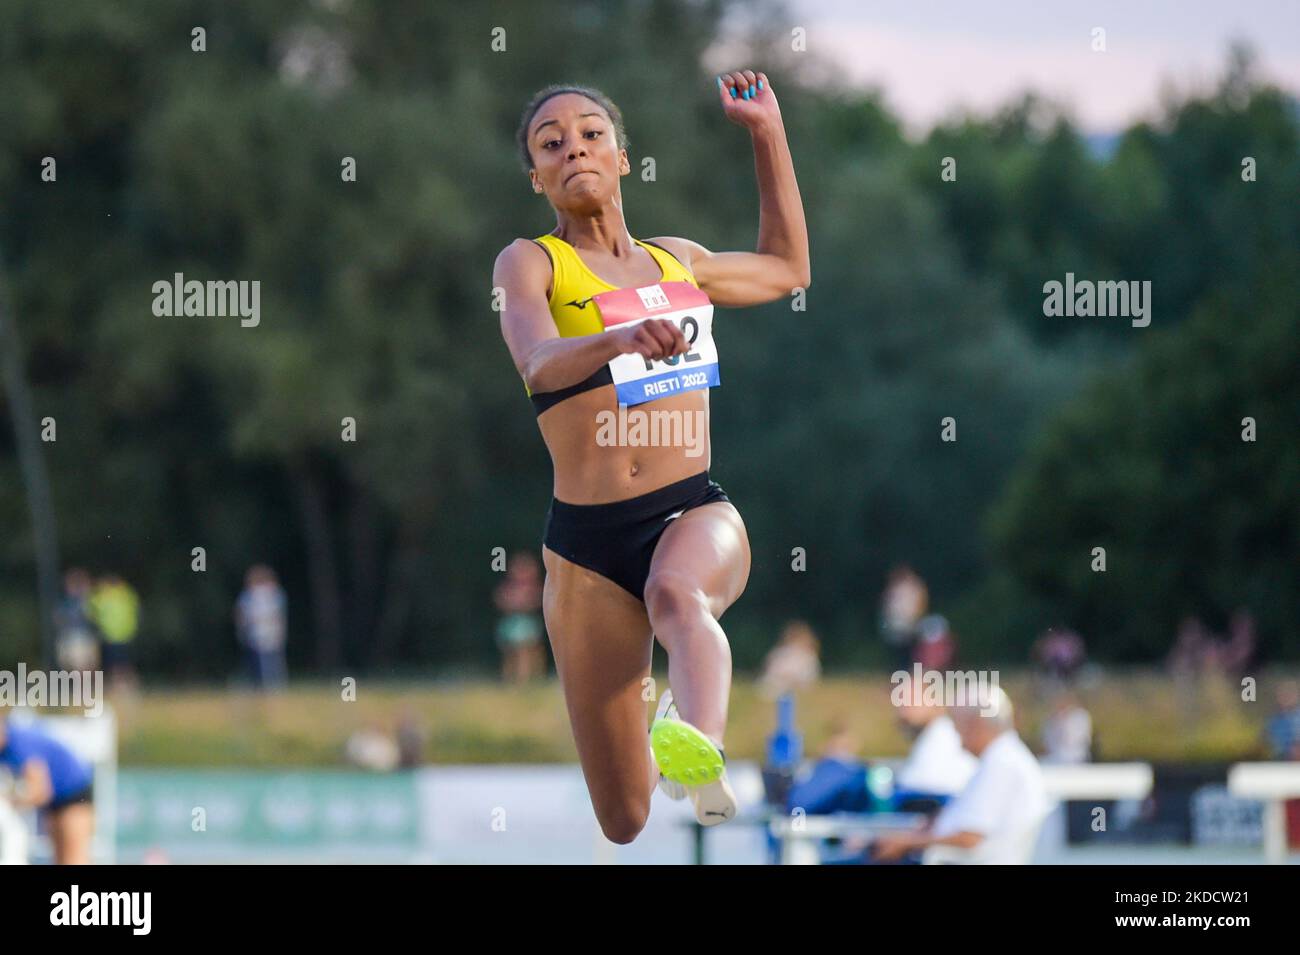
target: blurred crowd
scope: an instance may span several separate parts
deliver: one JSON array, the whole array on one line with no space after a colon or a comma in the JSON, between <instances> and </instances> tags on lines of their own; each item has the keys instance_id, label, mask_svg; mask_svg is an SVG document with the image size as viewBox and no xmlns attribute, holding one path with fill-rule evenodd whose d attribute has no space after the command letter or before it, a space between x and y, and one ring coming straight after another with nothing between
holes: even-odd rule
<instances>
[{"instance_id":1,"label":"blurred crowd","mask_svg":"<svg viewBox=\"0 0 1300 955\"><path fill-rule=\"evenodd\" d=\"M1255 622L1248 610L1240 609L1230 618L1227 635L1214 634L1198 617L1189 615L1181 623L1166 661L1169 672L1176 677L1220 674L1237 678L1245 673L1254 661L1256 646Z\"/></svg>"},{"instance_id":2,"label":"blurred crowd","mask_svg":"<svg viewBox=\"0 0 1300 955\"><path fill-rule=\"evenodd\" d=\"M803 761L801 738L794 729L794 699L822 680L821 643L808 620L788 619L765 659L756 687L763 697L776 704L779 725L770 743L763 774L769 803L809 813L912 813L926 820L916 829L823 841L820 862L836 864L915 863L953 855L952 861L1010 863L1028 862L1036 836L1050 807L1042 766L1088 763L1095 757L1093 719L1083 701L1097 677L1082 636L1066 626L1051 627L1037 637L1028 656L1035 678L1030 687L1042 715L1034 739L1022 738L1010 697L996 685L979 688L978 698L942 705L914 700L894 707L897 728L908 743L908 756L896 765L862 758L860 735L850 720L834 718L825 742L811 760ZM0 713L0 793L10 804L37 809L56 838L59 861L87 861L93 791L90 767L38 728L6 725ZM64 669L85 671L104 667L111 686L135 686L132 646L140 628L140 598L119 574L68 570L57 614L58 658ZM887 654L901 672L923 674L950 670L958 661L958 639L945 617L933 611L926 582L913 568L901 564L890 572L880 599L879 633ZM546 676L547 668L542 614L542 566L531 553L515 553L494 593L502 680L515 685ZM258 563L248 569L233 608L234 629L248 680L262 690L275 690L286 685L287 597L273 568ZM1171 677L1241 676L1254 661L1256 641L1254 617L1245 608L1232 615L1225 634L1215 634L1198 617L1188 616L1179 627L1166 662ZM406 770L422 765L427 735L414 712L406 708L393 720L369 719L348 736L342 755L348 765L376 773ZM1274 684L1274 708L1263 729L1261 746L1272 760L1300 760L1300 683L1289 680Z\"/></svg>"},{"instance_id":3,"label":"blurred crowd","mask_svg":"<svg viewBox=\"0 0 1300 955\"><path fill-rule=\"evenodd\" d=\"M110 690L134 689L138 685L134 647L140 628L141 602L136 590L115 572L95 578L83 568L73 567L64 574L63 591L56 608L56 661L62 670L88 672L103 669ZM256 688L267 690L282 688L286 683L287 597L272 568L259 564L247 569L244 585L235 602L233 614L235 635L246 676Z\"/></svg>"},{"instance_id":4,"label":"blurred crowd","mask_svg":"<svg viewBox=\"0 0 1300 955\"><path fill-rule=\"evenodd\" d=\"M825 744L810 763L798 769L801 740L793 730L793 697L817 683L821 674L820 644L811 626L804 620L791 620L767 656L759 682L760 693L777 703L778 726L770 743L764 776L769 803L805 813L922 812L929 820L918 834L826 841L820 862L849 863L919 862L928 854L956 853L965 862L1027 862L1037 828L1033 818L1048 811L1040 766L1087 763L1095 759L1093 718L1082 699L1101 679L1100 668L1089 663L1084 637L1068 627L1049 627L1030 648L1031 692L1042 713L1034 743L1023 741L1012 717L1011 701L1000 687L982 689L980 706L896 705L898 727L911 746L898 772L860 758L858 737L848 720L833 719ZM891 571L880 600L880 635L898 674L951 671L957 659L958 640L946 618L932 610L926 581L913 568L901 564ZM1184 619L1166 663L1172 677L1243 676L1254 662L1256 641L1254 617L1244 608L1231 617L1226 635L1213 634L1196 616ZM1300 760L1300 684L1287 680L1276 687L1275 711L1266 723L1262 748L1275 760ZM784 767L772 754L795 754ZM990 722L975 709L1002 714Z\"/></svg>"},{"instance_id":5,"label":"blurred crowd","mask_svg":"<svg viewBox=\"0 0 1300 955\"><path fill-rule=\"evenodd\" d=\"M110 689L133 685L136 681L131 649L139 628L140 601L134 589L118 575L109 573L95 579L83 568L71 568L65 574L63 592L56 609L56 654L60 668L71 671L91 671L103 669Z\"/></svg>"}]
</instances>

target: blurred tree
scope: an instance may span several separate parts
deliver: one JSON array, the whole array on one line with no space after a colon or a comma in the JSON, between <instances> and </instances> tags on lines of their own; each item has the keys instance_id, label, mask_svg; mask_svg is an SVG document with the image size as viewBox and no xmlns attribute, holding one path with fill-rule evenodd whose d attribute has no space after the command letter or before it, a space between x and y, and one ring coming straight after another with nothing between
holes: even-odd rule
<instances>
[{"instance_id":1,"label":"blurred tree","mask_svg":"<svg viewBox=\"0 0 1300 955\"><path fill-rule=\"evenodd\" d=\"M930 206L906 186L900 166L856 162L849 156L837 172L818 178L807 212L818 227L813 251L817 274L806 314L775 303L752 317L723 313L717 332L727 365L713 414L716 453L730 493L741 505L756 551L749 596L735 613L772 621L815 607L835 634L829 653L861 661L877 654L876 612L883 581L894 562L911 562L942 598L958 593L979 578L985 565L976 523L970 521L998 491L1018 455L1022 438L1044 406L1054 406L1076 386L1076 371L1026 340L993 290L965 271ZM805 548L809 572L791 572L792 547ZM946 418L953 419L955 441L942 440ZM835 209L853 209L853 217L837 215Z\"/></svg>"},{"instance_id":2,"label":"blurred tree","mask_svg":"<svg viewBox=\"0 0 1300 955\"><path fill-rule=\"evenodd\" d=\"M724 384L714 404L715 472L742 508L756 549L751 591L727 618L738 662L757 663L784 615L811 617L832 662L863 659L887 567L908 558L929 577L936 604L1019 586L1027 625L1042 594L1077 609L1077 598L992 560L980 524L1034 430L1093 370L1124 358L1140 337L1108 331L1105 347L1040 319L1044 276L1105 270L1156 281L1157 330L1269 261L1285 267L1298 246L1296 112L1239 59L1220 92L1168 103L1163 121L1128 131L1110 162L1098 163L1060 111L1032 97L993 116L941 127L921 145L909 144L878 94L842 89L761 15L734 34L744 3L679 0L460 5L422 0L267 3L245 0L113 5L15 0L0 8L0 247L9 262L35 408L58 419L59 442L44 447L66 560L124 574L141 591L144 669L205 678L235 666L230 607L249 563L275 565L291 597L290 662L317 672L491 665L491 549L539 546L550 465L492 312L491 263L511 239L549 231L554 213L530 191L512 137L533 90L558 80L598 85L625 109L634 173L622 185L633 235L682 234L717 249L753 247L758 206L748 137L720 115L706 63L723 31L778 83L812 233L816 281L803 312L785 303L720 315ZM0 428L0 525L19 529L0 540L0 662L37 652L32 535L11 432ZM175 275L260 282L261 324L243 329L236 318L155 318L152 285ZM998 541L1012 539L1033 508L1006 505ZM1258 157L1260 180L1242 189L1238 151ZM959 183L940 183L938 157L957 151ZM807 548L810 573L789 571L793 546ZM206 27L206 53L191 50L191 29ZM191 570L193 547L206 547L207 571ZM44 157L57 159L58 181L41 180ZM957 421L957 442L939 440L946 416ZM356 160L356 181L342 178L344 158ZM356 441L343 440L344 418L356 421Z\"/></svg>"},{"instance_id":3,"label":"blurred tree","mask_svg":"<svg viewBox=\"0 0 1300 955\"><path fill-rule=\"evenodd\" d=\"M1159 325L1185 321L1194 305L1222 283L1249 272L1254 262L1300 246L1300 132L1294 99L1257 78L1252 51L1239 45L1232 49L1217 88L1207 94L1168 94L1160 119L1125 130L1112 159L1091 156L1062 108L1031 94L989 119L971 118L938 126L916 152L911 168L915 181L938 202L968 265L1002 283L1012 312L1039 341L1081 340L1106 343L1106 351L1127 350L1130 336L1120 322L1043 320L1043 283L1072 271L1080 278L1152 281ZM940 160L945 156L957 158L957 181L939 181ZM1258 178L1243 184L1243 159L1254 158Z\"/></svg>"},{"instance_id":4,"label":"blurred tree","mask_svg":"<svg viewBox=\"0 0 1300 955\"><path fill-rule=\"evenodd\" d=\"M1300 550L1300 338L1296 303L1300 300L1300 256L1294 253L1260 263L1259 275L1213 296L1183 328L1154 336L1131 366L1107 373L1065 407L1036 442L992 517L992 529L999 557L1021 589L1011 600L1025 597L1050 612L1035 622L1040 627L1064 621L1082 631L1100 656L1131 661L1158 659L1170 648L1179 619L1193 613L1220 627L1237 608L1248 608L1259 622L1262 651L1273 656L1294 656L1293 631L1300 612L1296 557ZM1106 572L1092 570L1094 547L1105 547Z\"/></svg>"}]
</instances>

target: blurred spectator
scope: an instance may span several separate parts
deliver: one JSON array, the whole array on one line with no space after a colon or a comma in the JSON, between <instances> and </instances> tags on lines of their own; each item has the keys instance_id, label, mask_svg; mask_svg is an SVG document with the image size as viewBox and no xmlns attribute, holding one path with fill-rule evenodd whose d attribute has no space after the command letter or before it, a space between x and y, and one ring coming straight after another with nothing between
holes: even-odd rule
<instances>
[{"instance_id":1,"label":"blurred spectator","mask_svg":"<svg viewBox=\"0 0 1300 955\"><path fill-rule=\"evenodd\" d=\"M409 710L403 712L399 718L396 736L399 757L398 768L407 769L417 768L422 764L425 739L424 731L413 714Z\"/></svg>"},{"instance_id":2,"label":"blurred spectator","mask_svg":"<svg viewBox=\"0 0 1300 955\"><path fill-rule=\"evenodd\" d=\"M1035 641L1032 653L1033 658L1045 676L1053 680L1069 683L1086 660L1086 648L1082 637L1073 630L1066 628L1050 628Z\"/></svg>"},{"instance_id":3,"label":"blurred spectator","mask_svg":"<svg viewBox=\"0 0 1300 955\"><path fill-rule=\"evenodd\" d=\"M821 755L825 757L831 757L844 760L857 759L859 754L861 743L859 735L854 731L850 722L842 717L837 717L830 724L828 737L822 748Z\"/></svg>"},{"instance_id":4,"label":"blurred spectator","mask_svg":"<svg viewBox=\"0 0 1300 955\"><path fill-rule=\"evenodd\" d=\"M769 700L809 687L820 679L821 669L819 656L820 644L809 624L802 620L791 620L785 624L778 644L767 654L759 681L760 692Z\"/></svg>"},{"instance_id":5,"label":"blurred spectator","mask_svg":"<svg viewBox=\"0 0 1300 955\"><path fill-rule=\"evenodd\" d=\"M916 625L917 638L913 645L913 662L920 663L923 669L943 671L950 667L956 655L956 640L946 618L937 614L931 614L922 618Z\"/></svg>"},{"instance_id":6,"label":"blurred spectator","mask_svg":"<svg viewBox=\"0 0 1300 955\"><path fill-rule=\"evenodd\" d=\"M953 722L941 707L922 704L897 706L898 721L904 733L913 740L908 757L896 776L895 785L900 801L911 797L955 795L967 785L977 766L976 758L965 750Z\"/></svg>"},{"instance_id":7,"label":"blurred spectator","mask_svg":"<svg viewBox=\"0 0 1300 955\"><path fill-rule=\"evenodd\" d=\"M912 644L916 637L916 626L928 609L928 590L923 580L908 565L900 564L891 571L881 600L881 631L886 642L892 649L896 664L895 669L905 670L910 667L912 660Z\"/></svg>"},{"instance_id":8,"label":"blurred spectator","mask_svg":"<svg viewBox=\"0 0 1300 955\"><path fill-rule=\"evenodd\" d=\"M899 729L912 742L908 757L893 778L890 807L897 812L933 813L967 786L978 765L974 756L965 750L955 726L942 707L916 702L896 706ZM868 784L867 766L862 763L857 775L851 775L845 766L823 761L815 769L812 777L800 787L801 804L819 806L807 812L864 811L870 808L868 799L857 794ZM823 864L854 864L902 860L904 856L884 859L872 858L870 837L854 836L844 840L840 854L833 851L823 855ZM839 788L831 791L832 783Z\"/></svg>"},{"instance_id":9,"label":"blurred spectator","mask_svg":"<svg viewBox=\"0 0 1300 955\"><path fill-rule=\"evenodd\" d=\"M102 640L101 658L110 686L133 687L136 681L131 653L131 647L137 633L139 622L139 600L135 591L119 575L107 574L95 585L88 599L89 618L98 630Z\"/></svg>"},{"instance_id":10,"label":"blurred spectator","mask_svg":"<svg viewBox=\"0 0 1300 955\"><path fill-rule=\"evenodd\" d=\"M243 646L247 662L254 685L262 689L280 689L288 681L285 652L287 632L287 599L274 571L261 564L250 567L246 574L244 589L237 599L234 614L238 642Z\"/></svg>"},{"instance_id":11,"label":"blurred spectator","mask_svg":"<svg viewBox=\"0 0 1300 955\"><path fill-rule=\"evenodd\" d=\"M379 724L372 724L356 731L350 735L345 745L345 754L348 761L356 767L376 772L390 772L397 768L400 762L400 752L398 743Z\"/></svg>"},{"instance_id":12,"label":"blurred spectator","mask_svg":"<svg viewBox=\"0 0 1300 955\"><path fill-rule=\"evenodd\" d=\"M1220 639L1204 625L1198 617L1186 616L1180 624L1174 645L1167 659L1168 668L1175 675L1207 675L1218 674L1238 677L1249 668L1254 659L1256 647L1256 633L1253 615L1243 607L1235 612L1229 622L1229 632L1226 639Z\"/></svg>"},{"instance_id":13,"label":"blurred spectator","mask_svg":"<svg viewBox=\"0 0 1300 955\"><path fill-rule=\"evenodd\" d=\"M60 668L70 671L92 671L98 668L100 660L99 638L90 617L89 600L92 588L92 582L89 574L82 568L70 568L64 576L64 592L56 608L56 621L57 637L56 652Z\"/></svg>"},{"instance_id":14,"label":"blurred spectator","mask_svg":"<svg viewBox=\"0 0 1300 955\"><path fill-rule=\"evenodd\" d=\"M542 578L540 563L530 552L519 551L511 556L505 577L495 589L494 599L497 610L501 614L496 633L497 643L502 655L502 680L514 684L524 683L545 674L545 658L542 643L544 624L540 612L542 596Z\"/></svg>"},{"instance_id":15,"label":"blurred spectator","mask_svg":"<svg viewBox=\"0 0 1300 955\"><path fill-rule=\"evenodd\" d=\"M958 732L941 707L911 704L898 707L898 718L905 734L914 741L909 756L892 781L892 794L880 808L896 807L899 811L932 811L966 786L976 769L977 760L963 749ZM819 758L789 791L786 809L802 808L808 814L869 811L874 807L868 783L872 768L858 756L859 739L844 720L837 720ZM845 854L827 856L823 862L856 862L868 843L858 838L845 839ZM888 767L878 766L873 768L888 775Z\"/></svg>"},{"instance_id":16,"label":"blurred spectator","mask_svg":"<svg viewBox=\"0 0 1300 955\"><path fill-rule=\"evenodd\" d=\"M1253 662L1256 648L1256 636L1254 616L1247 609L1238 609L1230 619L1228 639L1219 649L1219 663L1222 670L1232 676L1239 677L1247 671Z\"/></svg>"},{"instance_id":17,"label":"blurred spectator","mask_svg":"<svg viewBox=\"0 0 1300 955\"><path fill-rule=\"evenodd\" d=\"M799 774L788 790L785 801L787 811L799 809L810 815L838 812L862 812L868 810L870 801L867 786L867 765L858 754L859 740L845 719L837 717L831 725L828 740L808 770Z\"/></svg>"},{"instance_id":18,"label":"blurred spectator","mask_svg":"<svg viewBox=\"0 0 1300 955\"><path fill-rule=\"evenodd\" d=\"M1092 732L1092 717L1071 692L1063 691L1056 696L1051 714L1045 722L1041 732L1044 750L1043 763L1085 763L1091 760Z\"/></svg>"},{"instance_id":19,"label":"blurred spectator","mask_svg":"<svg viewBox=\"0 0 1300 955\"><path fill-rule=\"evenodd\" d=\"M1264 732L1271 760L1300 760L1300 686L1294 681L1289 680L1280 684L1276 691L1276 711L1267 723Z\"/></svg>"},{"instance_id":20,"label":"blurred spectator","mask_svg":"<svg viewBox=\"0 0 1300 955\"><path fill-rule=\"evenodd\" d=\"M872 848L878 861L894 861L910 856L919 862L919 853L932 847L961 850L960 861L981 864L1025 864L1030 860L1038 831L1050 808L1040 766L1014 729L1013 710L1009 699L999 687L982 691L977 702L949 710L964 747L979 758L978 767L965 788L941 809L931 826L923 831L878 837ZM945 853L945 857L957 861L958 855Z\"/></svg>"},{"instance_id":21,"label":"blurred spectator","mask_svg":"<svg viewBox=\"0 0 1300 955\"><path fill-rule=\"evenodd\" d=\"M1200 619L1189 615L1183 619L1179 626L1174 645L1167 658L1167 667L1173 676L1200 675L1211 662L1208 658L1213 656L1213 641Z\"/></svg>"},{"instance_id":22,"label":"blurred spectator","mask_svg":"<svg viewBox=\"0 0 1300 955\"><path fill-rule=\"evenodd\" d=\"M51 840L55 864L90 864L94 822L93 799L93 769L63 744L33 726L15 726L7 720L7 711L0 707L0 765L9 771L14 781L8 799L17 809L35 808L42 816Z\"/></svg>"}]
</instances>

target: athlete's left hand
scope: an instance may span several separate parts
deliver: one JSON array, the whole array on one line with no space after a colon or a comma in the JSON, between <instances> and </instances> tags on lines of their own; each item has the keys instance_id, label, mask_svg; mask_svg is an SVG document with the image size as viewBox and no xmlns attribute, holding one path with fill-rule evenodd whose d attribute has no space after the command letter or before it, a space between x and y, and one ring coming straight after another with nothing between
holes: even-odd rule
<instances>
[{"instance_id":1,"label":"athlete's left hand","mask_svg":"<svg viewBox=\"0 0 1300 955\"><path fill-rule=\"evenodd\" d=\"M718 92L726 118L752 131L773 124L779 126L781 122L779 106L766 75L749 70L720 74Z\"/></svg>"}]
</instances>

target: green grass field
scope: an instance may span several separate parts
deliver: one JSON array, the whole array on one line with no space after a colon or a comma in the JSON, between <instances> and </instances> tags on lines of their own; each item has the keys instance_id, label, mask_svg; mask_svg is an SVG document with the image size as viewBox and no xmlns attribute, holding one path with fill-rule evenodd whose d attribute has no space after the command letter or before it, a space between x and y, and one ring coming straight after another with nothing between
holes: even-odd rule
<instances>
[{"instance_id":1,"label":"green grass field","mask_svg":"<svg viewBox=\"0 0 1300 955\"><path fill-rule=\"evenodd\" d=\"M576 760L560 685L553 679L520 690L484 681L370 685L360 680L355 702L344 702L340 689L320 683L298 685L276 697L262 698L225 689L148 690L133 699L118 699L121 765L131 767L241 767L272 768L342 766L345 740L356 729L370 725L391 730L406 713L425 733L424 758L429 763L540 763ZM1093 716L1097 758L1182 762L1230 760L1259 757L1260 730L1270 710L1270 694L1261 690L1261 702L1242 702L1239 688L1225 681L1176 682L1161 674L1112 674L1079 695ZM816 753L837 721L851 726L863 755L904 755L908 742L896 727L887 676L882 674L838 675L799 695L797 714L807 753ZM759 695L752 681L741 679L733 687L727 743L730 758L759 759L774 720L774 705ZM1034 747L1049 706L1027 674L1002 674L1001 682L1017 706L1020 730Z\"/></svg>"}]
</instances>

